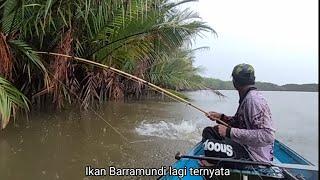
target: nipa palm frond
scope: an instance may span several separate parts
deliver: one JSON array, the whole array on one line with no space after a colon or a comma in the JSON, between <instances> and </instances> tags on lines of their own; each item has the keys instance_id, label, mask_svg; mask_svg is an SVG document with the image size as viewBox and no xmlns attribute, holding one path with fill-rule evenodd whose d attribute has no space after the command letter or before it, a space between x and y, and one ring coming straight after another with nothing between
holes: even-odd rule
<instances>
[{"instance_id":1,"label":"nipa palm frond","mask_svg":"<svg viewBox=\"0 0 320 180\"><path fill-rule=\"evenodd\" d=\"M17 89L8 81L0 76L0 105L1 129L4 129L8 123L11 117L11 115L15 115L15 110L16 112L17 108L22 108L26 110L29 110L28 101L28 99Z\"/></svg>"},{"instance_id":2,"label":"nipa palm frond","mask_svg":"<svg viewBox=\"0 0 320 180\"><path fill-rule=\"evenodd\" d=\"M47 70L45 66L42 62L39 57L30 46L23 41L21 40L10 40L9 43L13 50L17 50L16 51L21 53L22 55L26 56L28 60L38 68L45 74L47 74Z\"/></svg>"}]
</instances>

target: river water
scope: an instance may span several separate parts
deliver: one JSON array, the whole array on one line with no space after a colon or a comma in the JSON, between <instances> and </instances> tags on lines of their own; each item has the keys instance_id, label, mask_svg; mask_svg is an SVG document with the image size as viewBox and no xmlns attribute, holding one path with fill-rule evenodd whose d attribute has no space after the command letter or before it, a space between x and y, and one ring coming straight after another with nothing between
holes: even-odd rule
<instances>
[{"instance_id":1,"label":"river water","mask_svg":"<svg viewBox=\"0 0 320 180\"><path fill-rule=\"evenodd\" d=\"M185 152L201 139L202 128L215 123L210 121L201 113L181 103L175 102L170 102L159 99L127 102L109 102L100 106L99 110L91 111L85 111L77 109L70 109L59 112L48 112L34 113L28 120L22 117L11 123L4 131L0 132L0 179L100 179L110 179L110 177L89 178L84 176L85 166L90 165L94 167L153 167L169 166L174 160L174 156L177 151ZM290 147L318 166L318 93L304 92L262 92L268 101L271 109L277 130L276 137ZM207 110L219 111L229 115L235 114L238 103L238 95L236 91L220 91L228 97L222 98L215 95L210 91L197 91L185 93L191 98L193 103ZM121 177L120 179L132 179L132 177Z\"/></svg>"}]
</instances>

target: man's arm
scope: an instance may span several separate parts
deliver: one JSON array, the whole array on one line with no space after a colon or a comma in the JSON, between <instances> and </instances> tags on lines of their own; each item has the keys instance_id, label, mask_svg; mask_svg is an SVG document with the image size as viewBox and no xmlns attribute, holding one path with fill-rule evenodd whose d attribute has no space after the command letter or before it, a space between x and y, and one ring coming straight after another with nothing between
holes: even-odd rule
<instances>
[{"instance_id":1,"label":"man's arm","mask_svg":"<svg viewBox=\"0 0 320 180\"><path fill-rule=\"evenodd\" d=\"M236 116L227 116L223 114L220 115L220 120L221 120L229 125L229 126L237 128L238 127L239 127L237 123L237 121ZM221 123L217 121L218 124L222 124Z\"/></svg>"},{"instance_id":2,"label":"man's arm","mask_svg":"<svg viewBox=\"0 0 320 180\"><path fill-rule=\"evenodd\" d=\"M274 142L274 140L275 136L273 131L269 129L257 129L251 130L235 128L231 128L230 131L230 138L242 144L252 146L261 147L265 146Z\"/></svg>"}]
</instances>

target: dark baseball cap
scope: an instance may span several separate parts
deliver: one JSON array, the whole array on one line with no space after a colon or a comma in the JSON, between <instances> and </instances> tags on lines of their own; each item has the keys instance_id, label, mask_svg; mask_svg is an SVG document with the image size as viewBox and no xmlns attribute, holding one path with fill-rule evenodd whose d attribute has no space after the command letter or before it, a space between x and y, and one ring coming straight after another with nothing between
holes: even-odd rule
<instances>
[{"instance_id":1,"label":"dark baseball cap","mask_svg":"<svg viewBox=\"0 0 320 180\"><path fill-rule=\"evenodd\" d=\"M255 84L255 80L254 69L251 65L243 63L235 66L232 72L232 75L233 79L237 84L242 85L251 85Z\"/></svg>"}]
</instances>

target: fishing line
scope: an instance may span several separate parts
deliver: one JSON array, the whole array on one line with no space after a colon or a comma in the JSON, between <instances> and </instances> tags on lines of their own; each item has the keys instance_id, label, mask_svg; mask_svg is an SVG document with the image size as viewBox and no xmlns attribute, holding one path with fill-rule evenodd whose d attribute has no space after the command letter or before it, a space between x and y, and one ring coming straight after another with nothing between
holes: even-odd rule
<instances>
[{"instance_id":1,"label":"fishing line","mask_svg":"<svg viewBox=\"0 0 320 180\"><path fill-rule=\"evenodd\" d=\"M110 127L119 135L120 135L122 139L124 139L127 143L132 144L146 142L151 142L155 140L144 140L130 141L119 131L114 127L98 113L90 106L88 106L91 111L100 119L103 121ZM71 89L67 87L61 80L57 79L54 79L62 85L72 94L76 97L79 102L82 102L81 98L74 92L70 90ZM52 76L54 75L50 72L47 73L51 75ZM135 81L140 83L139 81L135 80Z\"/></svg>"},{"instance_id":2,"label":"fishing line","mask_svg":"<svg viewBox=\"0 0 320 180\"><path fill-rule=\"evenodd\" d=\"M119 131L114 127L98 113L90 106L88 106L92 112L102 120L108 125L118 134L128 143L130 144L141 143L148 142L152 142L155 141L151 139L147 140L142 140L130 141ZM70 90L64 83L57 79L54 80L56 80L61 84L71 93L81 102L82 101L79 96ZM50 75L54 75L53 74L49 72Z\"/></svg>"},{"instance_id":3,"label":"fishing line","mask_svg":"<svg viewBox=\"0 0 320 180\"><path fill-rule=\"evenodd\" d=\"M129 140L119 131L114 127L99 114L90 106L88 106L92 112L102 120L117 133L122 138L128 143L129 143ZM62 85L71 93L81 102L82 102L81 98L75 93L70 90L63 82L58 79L54 79ZM50 72L48 72L49 74L53 76L54 75Z\"/></svg>"}]
</instances>

